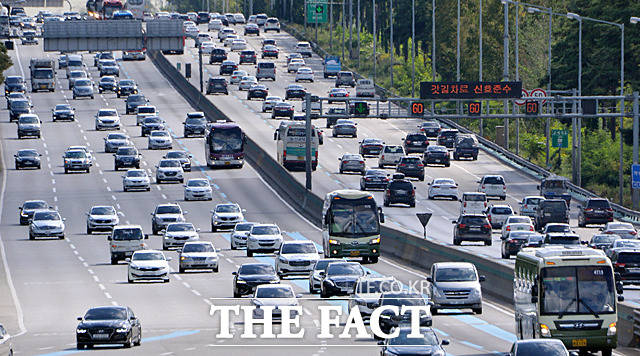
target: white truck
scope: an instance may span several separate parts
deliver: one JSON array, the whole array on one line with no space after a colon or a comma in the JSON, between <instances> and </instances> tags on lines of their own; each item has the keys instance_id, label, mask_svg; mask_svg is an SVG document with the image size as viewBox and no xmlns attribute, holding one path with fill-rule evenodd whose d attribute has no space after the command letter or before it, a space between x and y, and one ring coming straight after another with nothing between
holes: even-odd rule
<instances>
[{"instance_id":1,"label":"white truck","mask_svg":"<svg viewBox=\"0 0 640 356\"><path fill-rule=\"evenodd\" d=\"M30 79L32 92L35 92L39 90L47 90L51 92L55 92L55 61L50 58L31 58L29 67L30 69Z\"/></svg>"},{"instance_id":2,"label":"white truck","mask_svg":"<svg viewBox=\"0 0 640 356\"><path fill-rule=\"evenodd\" d=\"M375 95L375 87L373 81L370 79L361 78L363 79L358 79L356 83L356 97L369 97L373 98Z\"/></svg>"}]
</instances>

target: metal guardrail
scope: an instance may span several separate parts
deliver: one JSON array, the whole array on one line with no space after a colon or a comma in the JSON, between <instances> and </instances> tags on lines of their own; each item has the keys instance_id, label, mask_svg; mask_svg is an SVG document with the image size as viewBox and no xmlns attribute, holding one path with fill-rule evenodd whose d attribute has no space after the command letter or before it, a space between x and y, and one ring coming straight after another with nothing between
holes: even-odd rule
<instances>
[{"instance_id":1,"label":"metal guardrail","mask_svg":"<svg viewBox=\"0 0 640 356\"><path fill-rule=\"evenodd\" d=\"M639 339L640 339L640 309L635 309L633 313L633 332L634 338Z\"/></svg>"}]
</instances>

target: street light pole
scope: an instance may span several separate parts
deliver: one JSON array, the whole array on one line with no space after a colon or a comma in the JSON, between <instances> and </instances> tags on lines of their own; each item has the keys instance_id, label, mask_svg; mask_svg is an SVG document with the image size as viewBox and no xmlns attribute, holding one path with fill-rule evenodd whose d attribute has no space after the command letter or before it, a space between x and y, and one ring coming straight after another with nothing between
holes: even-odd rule
<instances>
[{"instance_id":1,"label":"street light pole","mask_svg":"<svg viewBox=\"0 0 640 356\"><path fill-rule=\"evenodd\" d=\"M483 4L482 0L479 0L479 81L483 81L483 41L482 16ZM483 120L482 115L480 115L479 122L479 135L483 137Z\"/></svg>"},{"instance_id":2,"label":"street light pole","mask_svg":"<svg viewBox=\"0 0 640 356\"><path fill-rule=\"evenodd\" d=\"M333 4L333 0L330 0L329 3L329 22L330 32L329 43L330 51L328 52L332 53L333 48L332 43L333 45L333 17L332 12Z\"/></svg>"},{"instance_id":3,"label":"street light pole","mask_svg":"<svg viewBox=\"0 0 640 356\"><path fill-rule=\"evenodd\" d=\"M515 4L516 8L515 21L515 71L516 81L520 81L519 72L519 7L520 5L517 1ZM519 134L520 126L520 118L516 118L516 155L519 155L520 141L520 132ZM516 110L516 105L514 102L513 107L514 114Z\"/></svg>"},{"instance_id":4,"label":"street light pole","mask_svg":"<svg viewBox=\"0 0 640 356\"><path fill-rule=\"evenodd\" d=\"M639 158L639 131L640 131L637 113L638 111L638 93L634 91L634 97L633 110L634 114L633 127L633 149L632 164L638 164ZM632 193L633 209L638 210L640 203L640 191L637 189L632 189ZM630 23L634 25L640 23L640 17L630 17ZM624 54L624 52L621 53ZM624 61L621 62L624 63Z\"/></svg>"},{"instance_id":5,"label":"street light pole","mask_svg":"<svg viewBox=\"0 0 640 356\"><path fill-rule=\"evenodd\" d=\"M373 0L372 14L373 30L373 77L372 75L373 79L374 86L376 80L377 58L376 50L377 44L377 37L376 16L376 0Z\"/></svg>"},{"instance_id":6,"label":"street light pole","mask_svg":"<svg viewBox=\"0 0 640 356\"><path fill-rule=\"evenodd\" d=\"M411 55L412 59L412 87L411 96L415 98L415 0L412 0L412 35L411 40L412 46L411 51L412 51Z\"/></svg>"},{"instance_id":7,"label":"street light pole","mask_svg":"<svg viewBox=\"0 0 640 356\"><path fill-rule=\"evenodd\" d=\"M393 68L394 62L394 51L393 28L393 0L390 0L389 14L390 18L390 88L391 92L393 92L394 84Z\"/></svg>"},{"instance_id":8,"label":"street light pole","mask_svg":"<svg viewBox=\"0 0 640 356\"><path fill-rule=\"evenodd\" d=\"M507 81L509 78L509 30L508 5L507 1L503 0L504 16L504 24L503 47L503 80ZM505 117L504 122L504 146L508 151L509 147L509 119ZM504 111L505 115L509 113L508 101L504 99L503 103Z\"/></svg>"},{"instance_id":9,"label":"street light pole","mask_svg":"<svg viewBox=\"0 0 640 356\"><path fill-rule=\"evenodd\" d=\"M432 63L432 81L436 81L436 38L435 26L436 16L435 17L436 9L436 5L435 0L432 0L432 59L431 57ZM435 113L435 105L433 101L431 101L431 114L434 115Z\"/></svg>"},{"instance_id":10,"label":"street light pole","mask_svg":"<svg viewBox=\"0 0 640 356\"><path fill-rule=\"evenodd\" d=\"M357 61L358 59L357 65L359 71L360 68L360 36L361 28L360 30L361 24L360 19L361 15L360 0L357 0L357 15L356 19L357 19L356 23L357 27Z\"/></svg>"}]
</instances>

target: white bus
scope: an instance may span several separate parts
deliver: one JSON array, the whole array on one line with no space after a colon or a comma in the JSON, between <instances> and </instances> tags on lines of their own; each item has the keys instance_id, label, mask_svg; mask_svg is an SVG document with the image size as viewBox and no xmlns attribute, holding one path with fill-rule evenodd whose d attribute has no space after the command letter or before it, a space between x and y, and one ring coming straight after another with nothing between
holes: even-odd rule
<instances>
[{"instance_id":1,"label":"white bus","mask_svg":"<svg viewBox=\"0 0 640 356\"><path fill-rule=\"evenodd\" d=\"M561 340L569 350L579 350L581 354L590 351L601 351L603 356L610 356L613 349L617 347L617 301L624 299L620 296L616 299L616 294L622 292L622 285L616 283L611 262L602 251L578 246L555 246L542 248L525 248L517 255L514 273L514 293L516 334L519 339L544 338L553 338Z\"/></svg>"},{"instance_id":2,"label":"white bus","mask_svg":"<svg viewBox=\"0 0 640 356\"><path fill-rule=\"evenodd\" d=\"M306 129L305 122L283 121L274 134L274 138L277 142L277 161L284 167L289 170L293 168L304 169L306 162ZM312 127L311 147L312 165L312 169L315 170L318 162L318 150L319 140L318 133L314 125Z\"/></svg>"}]
</instances>

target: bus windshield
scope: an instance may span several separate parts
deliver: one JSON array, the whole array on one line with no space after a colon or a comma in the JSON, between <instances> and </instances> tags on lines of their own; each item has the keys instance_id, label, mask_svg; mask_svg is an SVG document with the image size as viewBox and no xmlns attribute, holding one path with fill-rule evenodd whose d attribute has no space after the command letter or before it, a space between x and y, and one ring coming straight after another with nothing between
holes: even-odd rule
<instances>
[{"instance_id":1,"label":"bus windshield","mask_svg":"<svg viewBox=\"0 0 640 356\"><path fill-rule=\"evenodd\" d=\"M210 133L211 141L211 147L210 148L212 153L218 153L227 154L241 152L243 148L242 130L238 127L234 127L230 128L218 128L212 129Z\"/></svg>"},{"instance_id":2,"label":"bus windshield","mask_svg":"<svg viewBox=\"0 0 640 356\"><path fill-rule=\"evenodd\" d=\"M570 266L564 267L546 268L542 270L541 309L542 314L551 315L556 315L560 318L565 315L576 314L591 314L595 316L599 314L610 314L615 313L615 292L612 271L609 266Z\"/></svg>"},{"instance_id":3,"label":"bus windshield","mask_svg":"<svg viewBox=\"0 0 640 356\"><path fill-rule=\"evenodd\" d=\"M376 212L375 202L371 201L356 201L350 202L344 200L340 201L334 201L329 211L330 215L330 235L342 237L360 237L379 234L380 229Z\"/></svg>"}]
</instances>

